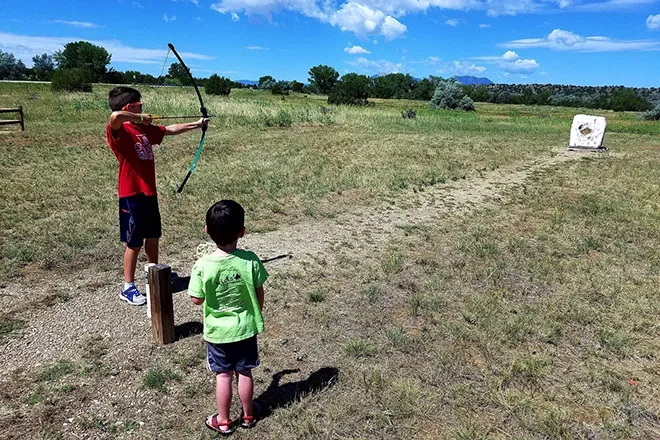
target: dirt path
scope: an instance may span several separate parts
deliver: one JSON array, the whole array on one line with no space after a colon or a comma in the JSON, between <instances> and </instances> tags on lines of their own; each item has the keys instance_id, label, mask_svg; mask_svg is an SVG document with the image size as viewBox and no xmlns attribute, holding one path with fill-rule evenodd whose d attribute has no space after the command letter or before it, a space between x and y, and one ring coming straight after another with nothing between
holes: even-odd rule
<instances>
[{"instance_id":1,"label":"dirt path","mask_svg":"<svg viewBox=\"0 0 660 440\"><path fill-rule=\"evenodd\" d=\"M496 203L512 189L524 183L532 174L581 157L580 153L558 152L518 167L485 172L468 179L425 188L421 191L412 191L398 198L395 203L382 205L368 210L347 208L346 212L334 218L310 221L290 226L271 232L246 236L240 246L253 250L263 258L290 253L294 258L274 261L267 266L271 274L310 262L332 258L334 247L343 243L353 243L352 253L366 254L388 245L394 238L403 236L405 227L430 225L447 218L455 218L487 203ZM151 334L144 307L130 307L119 301L114 272L96 273L81 270L73 280L48 280L37 286L11 285L2 290L1 305L5 310L7 305L14 307L26 298L45 297L54 292L69 292L71 299L64 303L22 312L19 317L25 320L25 328L0 346L1 369L0 379L4 379L18 369L30 370L59 359L79 358L89 345L92 337L101 338L110 347L105 359L115 370L112 374L118 374L123 370L131 370L144 354L152 352ZM175 294L175 324L200 321L199 309L192 305L185 294ZM196 256L190 254L190 258L169 262L175 268L190 268Z\"/></svg>"}]
</instances>

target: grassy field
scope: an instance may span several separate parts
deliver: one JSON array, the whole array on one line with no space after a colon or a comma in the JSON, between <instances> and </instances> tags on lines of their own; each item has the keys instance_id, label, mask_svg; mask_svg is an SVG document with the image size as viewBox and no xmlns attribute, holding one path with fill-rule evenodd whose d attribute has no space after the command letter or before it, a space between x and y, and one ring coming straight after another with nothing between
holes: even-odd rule
<instances>
[{"instance_id":1,"label":"grassy field","mask_svg":"<svg viewBox=\"0 0 660 440\"><path fill-rule=\"evenodd\" d=\"M242 438L652 439L660 437L660 324L660 183L660 123L640 121L635 114L594 112L607 118L609 156L592 155L542 168L520 185L504 185L499 198L425 224L415 222L414 201L436 190L466 182L479 182L495 171L501 176L539 160L549 160L566 148L572 116L594 110L478 104L476 113L431 111L422 102L377 100L368 108L329 107L320 97L299 95L283 98L243 89L226 98L204 97L213 119L201 160L182 194L175 192L193 157L200 136L194 133L166 139L155 155L164 226L163 261L191 261L196 245L204 240L203 214L212 201L232 197L247 207L249 233L264 233L360 217L385 205L410 206L411 220L386 245L367 250L368 234L335 245L331 265L320 255L314 263L276 266L268 286L266 314L268 330L261 339L262 363L257 392L275 411L254 430L235 434ZM12 438L185 438L211 438L201 423L213 409L213 388L203 364L203 345L197 336L154 351L148 340L124 350L122 340L88 327L76 341L80 348L18 369L18 343L29 343L34 326L51 324L49 315L65 317L83 303L82 294L61 281L92 272L102 274L86 286L112 293L117 315L126 309L114 298L122 253L116 226L116 160L104 141L107 87L95 86L93 94L53 94L46 85L0 84L0 108L22 104L26 110L26 133L7 127L0 136L0 225L0 339L5 373L0 378L0 428ZM145 111L157 114L195 114L199 106L192 89L142 88ZM418 111L416 120L404 120L400 113L409 106ZM143 402L139 413L126 405L132 398ZM134 365L126 372L126 355Z\"/></svg>"}]
</instances>

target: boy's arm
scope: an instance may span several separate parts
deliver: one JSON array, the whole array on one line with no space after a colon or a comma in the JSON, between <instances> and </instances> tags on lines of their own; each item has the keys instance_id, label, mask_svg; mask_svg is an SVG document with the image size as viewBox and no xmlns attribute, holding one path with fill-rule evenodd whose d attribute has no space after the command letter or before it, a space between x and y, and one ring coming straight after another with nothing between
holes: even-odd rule
<instances>
[{"instance_id":1,"label":"boy's arm","mask_svg":"<svg viewBox=\"0 0 660 440\"><path fill-rule=\"evenodd\" d=\"M263 310L264 302L264 290L263 286L261 287L255 289L255 290L260 308L260 310L264 311Z\"/></svg>"},{"instance_id":2,"label":"boy's arm","mask_svg":"<svg viewBox=\"0 0 660 440\"><path fill-rule=\"evenodd\" d=\"M196 305L202 305L204 302L204 298L200 298L194 297L191 296L192 302Z\"/></svg>"},{"instance_id":3,"label":"boy's arm","mask_svg":"<svg viewBox=\"0 0 660 440\"><path fill-rule=\"evenodd\" d=\"M209 119L207 118L202 118L195 122L188 123L176 124L166 126L165 135L176 135L184 133L194 129L200 128L204 126L208 125Z\"/></svg>"},{"instance_id":4,"label":"boy's arm","mask_svg":"<svg viewBox=\"0 0 660 440\"><path fill-rule=\"evenodd\" d=\"M110 129L117 130L121 127L124 122L134 122L146 124L151 124L152 120L152 116L148 114L140 114L127 111L114 111L110 116L109 121Z\"/></svg>"}]
</instances>

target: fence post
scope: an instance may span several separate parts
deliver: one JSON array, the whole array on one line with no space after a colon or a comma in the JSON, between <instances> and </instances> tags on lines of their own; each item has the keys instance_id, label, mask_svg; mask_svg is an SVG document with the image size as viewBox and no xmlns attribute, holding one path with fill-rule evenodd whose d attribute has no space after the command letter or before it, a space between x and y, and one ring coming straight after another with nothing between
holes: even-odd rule
<instances>
[{"instance_id":1,"label":"fence post","mask_svg":"<svg viewBox=\"0 0 660 440\"><path fill-rule=\"evenodd\" d=\"M175 339L172 293L171 282L171 270L170 266L162 264L158 264L150 267L148 272L150 288L151 314L151 319L153 336L156 342L161 345L166 344L173 343Z\"/></svg>"},{"instance_id":2,"label":"fence post","mask_svg":"<svg viewBox=\"0 0 660 440\"><path fill-rule=\"evenodd\" d=\"M20 123L22 130L23 132L24 130L24 117L23 108L22 106L18 106L18 111L20 115Z\"/></svg>"}]
</instances>

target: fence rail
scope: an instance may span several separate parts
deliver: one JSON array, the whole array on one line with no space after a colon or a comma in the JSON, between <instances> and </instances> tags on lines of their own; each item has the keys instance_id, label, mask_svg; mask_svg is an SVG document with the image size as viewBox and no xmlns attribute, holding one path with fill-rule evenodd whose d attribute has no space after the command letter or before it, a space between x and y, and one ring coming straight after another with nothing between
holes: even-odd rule
<instances>
[{"instance_id":1,"label":"fence rail","mask_svg":"<svg viewBox=\"0 0 660 440\"><path fill-rule=\"evenodd\" d=\"M21 129L23 132L25 128L24 125L24 115L22 106L18 106L17 108L0 108L0 113L18 113L21 119L11 120L0 120L0 125L4 125L19 124L21 125Z\"/></svg>"}]
</instances>

